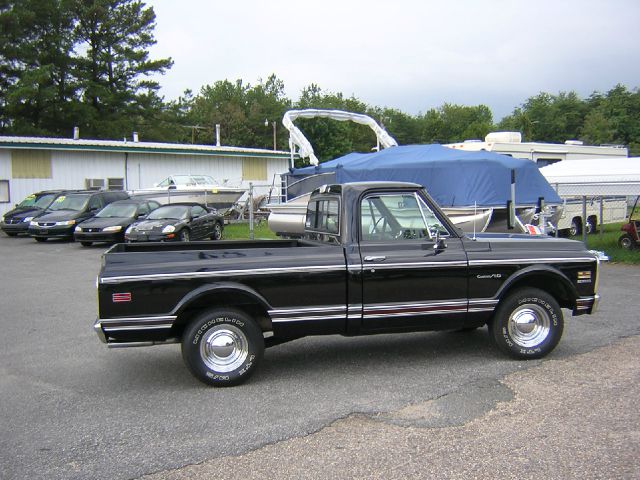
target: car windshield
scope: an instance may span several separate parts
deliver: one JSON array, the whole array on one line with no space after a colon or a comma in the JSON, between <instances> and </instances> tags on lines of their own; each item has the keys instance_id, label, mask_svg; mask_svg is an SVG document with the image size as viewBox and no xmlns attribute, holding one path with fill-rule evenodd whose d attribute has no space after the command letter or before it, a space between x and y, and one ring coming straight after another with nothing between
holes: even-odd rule
<instances>
[{"instance_id":1,"label":"car windshield","mask_svg":"<svg viewBox=\"0 0 640 480\"><path fill-rule=\"evenodd\" d=\"M150 213L146 218L150 220L171 219L184 219L188 218L189 208L191 207L185 206L165 206L157 209Z\"/></svg>"},{"instance_id":2,"label":"car windshield","mask_svg":"<svg viewBox=\"0 0 640 480\"><path fill-rule=\"evenodd\" d=\"M53 200L57 194L53 193L43 194L38 195L34 194L30 195L23 200L17 207L35 207L43 209L50 205Z\"/></svg>"},{"instance_id":3,"label":"car windshield","mask_svg":"<svg viewBox=\"0 0 640 480\"><path fill-rule=\"evenodd\" d=\"M62 195L57 197L54 202L50 205L49 210L57 211L60 210L69 210L80 211L84 210L89 200L89 196L85 195Z\"/></svg>"},{"instance_id":4,"label":"car windshield","mask_svg":"<svg viewBox=\"0 0 640 480\"><path fill-rule=\"evenodd\" d=\"M99 212L95 217L104 218L130 218L135 216L137 211L137 205L133 204L121 204L113 203L108 205Z\"/></svg>"}]
</instances>

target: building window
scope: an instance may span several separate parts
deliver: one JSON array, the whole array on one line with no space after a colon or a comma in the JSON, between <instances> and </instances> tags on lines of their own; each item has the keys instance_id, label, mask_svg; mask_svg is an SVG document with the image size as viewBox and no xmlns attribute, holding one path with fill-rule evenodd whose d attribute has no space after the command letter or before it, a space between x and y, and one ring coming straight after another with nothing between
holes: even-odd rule
<instances>
[{"instance_id":1,"label":"building window","mask_svg":"<svg viewBox=\"0 0 640 480\"><path fill-rule=\"evenodd\" d=\"M104 189L105 182L104 179L85 179L85 188L89 190L99 190Z\"/></svg>"},{"instance_id":2,"label":"building window","mask_svg":"<svg viewBox=\"0 0 640 480\"><path fill-rule=\"evenodd\" d=\"M51 152L47 150L20 150L16 149L11 151L12 171L12 177L16 179L52 178L51 157Z\"/></svg>"},{"instance_id":3,"label":"building window","mask_svg":"<svg viewBox=\"0 0 640 480\"><path fill-rule=\"evenodd\" d=\"M10 193L9 180L0 180L0 203L9 203L10 201Z\"/></svg>"},{"instance_id":4,"label":"building window","mask_svg":"<svg viewBox=\"0 0 640 480\"><path fill-rule=\"evenodd\" d=\"M108 190L124 190L124 178L108 178L107 181L107 186Z\"/></svg>"},{"instance_id":5,"label":"building window","mask_svg":"<svg viewBox=\"0 0 640 480\"><path fill-rule=\"evenodd\" d=\"M242 176L244 181L251 180L267 180L267 168L266 161L262 159L252 158L244 158L242 165Z\"/></svg>"}]
</instances>

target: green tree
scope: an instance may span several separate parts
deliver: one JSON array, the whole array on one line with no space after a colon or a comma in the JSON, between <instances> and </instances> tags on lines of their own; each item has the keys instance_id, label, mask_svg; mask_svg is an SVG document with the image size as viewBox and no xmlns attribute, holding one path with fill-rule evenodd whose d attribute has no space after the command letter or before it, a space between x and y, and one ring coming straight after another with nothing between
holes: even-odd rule
<instances>
[{"instance_id":1,"label":"green tree","mask_svg":"<svg viewBox=\"0 0 640 480\"><path fill-rule=\"evenodd\" d=\"M140 0L73 0L73 9L76 20L74 38L77 50L84 53L76 59L77 67L76 74L82 87L82 103L85 128L90 134L99 138L112 138L130 134L137 124L141 124L157 115L162 102L156 94L160 87L157 82L149 79L150 75L164 72L172 66L172 59L150 60L148 50L155 42L153 32L155 25L155 14L152 8L146 8Z\"/></svg>"},{"instance_id":2,"label":"green tree","mask_svg":"<svg viewBox=\"0 0 640 480\"><path fill-rule=\"evenodd\" d=\"M70 133L70 128L65 132L66 128L74 119L74 109L73 104L78 88L72 74L74 63L72 56L73 46L72 38L73 18L68 0L18 0L0 2L0 128L5 132L28 134L55 134Z\"/></svg>"},{"instance_id":3,"label":"green tree","mask_svg":"<svg viewBox=\"0 0 640 480\"><path fill-rule=\"evenodd\" d=\"M494 128L491 111L486 105L470 106L464 106L446 103L438 109L431 109L421 118L422 130L421 142L426 143L450 143L459 142L470 139L482 139Z\"/></svg>"}]
</instances>

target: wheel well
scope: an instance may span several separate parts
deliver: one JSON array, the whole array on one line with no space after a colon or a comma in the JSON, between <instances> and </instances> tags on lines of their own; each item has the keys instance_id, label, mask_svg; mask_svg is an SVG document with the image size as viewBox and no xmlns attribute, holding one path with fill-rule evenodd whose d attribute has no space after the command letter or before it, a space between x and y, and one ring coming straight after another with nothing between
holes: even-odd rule
<instances>
[{"instance_id":1,"label":"wheel well","mask_svg":"<svg viewBox=\"0 0 640 480\"><path fill-rule=\"evenodd\" d=\"M190 302L183 308L179 311L178 316L172 328L172 336L181 337L184 330L194 317L206 310L213 308L233 308L244 312L256 321L259 327L263 332L272 330L271 320L264 305L257 300L246 293L235 291L225 291L221 292L210 292L199 296Z\"/></svg>"},{"instance_id":2,"label":"wheel well","mask_svg":"<svg viewBox=\"0 0 640 480\"><path fill-rule=\"evenodd\" d=\"M555 298L555 299L562 308L574 309L575 298L573 294L561 279L548 275L527 275L517 280L501 293L501 300L508 296L512 292L521 288L535 288L546 292Z\"/></svg>"},{"instance_id":3,"label":"wheel well","mask_svg":"<svg viewBox=\"0 0 640 480\"><path fill-rule=\"evenodd\" d=\"M582 218L578 216L572 218L572 223L574 223L580 227L582 227Z\"/></svg>"}]
</instances>

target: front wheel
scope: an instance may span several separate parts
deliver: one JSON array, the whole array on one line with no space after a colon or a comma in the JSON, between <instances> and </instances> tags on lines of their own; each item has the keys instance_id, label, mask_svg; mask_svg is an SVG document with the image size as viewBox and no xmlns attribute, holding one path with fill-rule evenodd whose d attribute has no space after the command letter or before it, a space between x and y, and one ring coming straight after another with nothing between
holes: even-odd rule
<instances>
[{"instance_id":1,"label":"front wheel","mask_svg":"<svg viewBox=\"0 0 640 480\"><path fill-rule=\"evenodd\" d=\"M220 240L222 237L223 228L221 224L216 222L214 226L213 232L211 236L212 241L213 240Z\"/></svg>"},{"instance_id":2,"label":"front wheel","mask_svg":"<svg viewBox=\"0 0 640 480\"><path fill-rule=\"evenodd\" d=\"M183 242L189 242L190 240L190 233L188 229L185 228L181 230L179 234L179 240Z\"/></svg>"},{"instance_id":3,"label":"front wheel","mask_svg":"<svg viewBox=\"0 0 640 480\"><path fill-rule=\"evenodd\" d=\"M256 369L264 353L264 338L261 330L253 319L243 312L233 309L213 309L205 312L195 318L185 329L182 339L182 353L184 361L193 375L201 381L207 384L221 387L237 385L247 380Z\"/></svg>"},{"instance_id":4,"label":"front wheel","mask_svg":"<svg viewBox=\"0 0 640 480\"><path fill-rule=\"evenodd\" d=\"M556 300L549 294L541 290L533 288L525 288L516 291L504 298L499 305L492 320L489 324L490 333L499 349L513 357L521 359L540 358L551 352L557 345L562 335L564 323L562 311Z\"/></svg>"}]
</instances>

